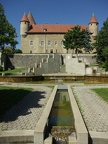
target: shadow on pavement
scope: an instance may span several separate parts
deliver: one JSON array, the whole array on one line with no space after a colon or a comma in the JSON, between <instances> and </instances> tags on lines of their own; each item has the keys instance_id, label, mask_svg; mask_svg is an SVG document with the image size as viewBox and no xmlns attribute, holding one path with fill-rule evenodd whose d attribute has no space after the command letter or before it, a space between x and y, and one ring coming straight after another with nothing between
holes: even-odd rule
<instances>
[{"instance_id":1,"label":"shadow on pavement","mask_svg":"<svg viewBox=\"0 0 108 144\"><path fill-rule=\"evenodd\" d=\"M31 108L38 108L43 106L45 104L39 104L39 102L40 100L45 98L45 92L41 91L43 92L39 91L34 91L28 94L21 100L16 104L13 106L7 111L6 112L5 114L0 117L0 122L4 122L15 121L19 116L23 116L28 115L32 113L31 110Z\"/></svg>"}]
</instances>

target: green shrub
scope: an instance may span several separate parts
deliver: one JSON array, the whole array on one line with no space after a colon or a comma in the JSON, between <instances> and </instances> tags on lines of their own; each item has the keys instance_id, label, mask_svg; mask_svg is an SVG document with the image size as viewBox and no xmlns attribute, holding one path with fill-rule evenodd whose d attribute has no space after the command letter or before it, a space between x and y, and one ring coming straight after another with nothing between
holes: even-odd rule
<instances>
[{"instance_id":1,"label":"green shrub","mask_svg":"<svg viewBox=\"0 0 108 144\"><path fill-rule=\"evenodd\" d=\"M3 71L3 67L1 65L0 67L0 71Z\"/></svg>"}]
</instances>

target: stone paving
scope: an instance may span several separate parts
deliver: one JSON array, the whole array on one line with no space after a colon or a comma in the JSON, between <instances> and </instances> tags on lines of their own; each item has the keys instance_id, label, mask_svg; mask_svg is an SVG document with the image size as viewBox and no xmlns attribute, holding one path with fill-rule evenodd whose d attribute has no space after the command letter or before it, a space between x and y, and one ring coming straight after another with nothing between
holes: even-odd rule
<instances>
[{"instance_id":1,"label":"stone paving","mask_svg":"<svg viewBox=\"0 0 108 144\"><path fill-rule=\"evenodd\" d=\"M0 85L10 86L15 87L15 86L20 87L32 87L34 90L26 96L19 102L4 114L0 119L0 131L18 130L34 130L39 119L48 100L50 96L52 89L52 88L46 86L30 85L24 84L6 83L4 84L0 83Z\"/></svg>"},{"instance_id":2,"label":"stone paving","mask_svg":"<svg viewBox=\"0 0 108 144\"><path fill-rule=\"evenodd\" d=\"M19 103L14 106L3 115L0 119L0 131L19 130L34 130L39 119L48 100L50 96L52 90L51 88L44 85L26 84L4 83L0 83L0 85L10 86L13 87L17 86L18 87L31 87L35 90L34 91L30 93L25 97ZM72 86L74 94L78 100L79 101L82 112L83 117L87 127L89 131L104 132L108 132L108 103L104 101L95 93L90 89L93 88L100 88L104 87L108 88L108 85L92 86L76 85L78 86L73 85L75 86Z\"/></svg>"},{"instance_id":3,"label":"stone paving","mask_svg":"<svg viewBox=\"0 0 108 144\"><path fill-rule=\"evenodd\" d=\"M91 88L100 88L104 87L108 88L108 86L77 86L73 87L73 92L79 103L82 113L85 123L89 131L104 132L108 132L108 103L101 99L96 93L91 90Z\"/></svg>"}]
</instances>

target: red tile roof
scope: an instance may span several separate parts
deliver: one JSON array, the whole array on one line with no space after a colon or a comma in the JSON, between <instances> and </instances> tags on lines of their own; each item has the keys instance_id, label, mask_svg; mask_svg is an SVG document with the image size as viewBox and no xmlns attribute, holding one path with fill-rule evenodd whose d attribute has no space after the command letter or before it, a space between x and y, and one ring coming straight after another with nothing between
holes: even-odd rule
<instances>
[{"instance_id":1,"label":"red tile roof","mask_svg":"<svg viewBox=\"0 0 108 144\"><path fill-rule=\"evenodd\" d=\"M89 23L98 23L98 22L95 16L93 15L95 14L93 14L91 19Z\"/></svg>"},{"instance_id":2,"label":"red tile roof","mask_svg":"<svg viewBox=\"0 0 108 144\"><path fill-rule=\"evenodd\" d=\"M44 33L46 30L46 33L65 33L72 28L76 26L77 25L67 24L34 24L36 25L32 25L32 29L30 29L28 33ZM84 29L88 28L88 27L84 25L79 25L81 26L81 30Z\"/></svg>"},{"instance_id":3,"label":"red tile roof","mask_svg":"<svg viewBox=\"0 0 108 144\"><path fill-rule=\"evenodd\" d=\"M29 21L26 14L24 12L24 14L20 22L29 22Z\"/></svg>"},{"instance_id":4,"label":"red tile roof","mask_svg":"<svg viewBox=\"0 0 108 144\"><path fill-rule=\"evenodd\" d=\"M29 21L31 25L36 24L31 12L29 12L28 16L27 16Z\"/></svg>"}]
</instances>

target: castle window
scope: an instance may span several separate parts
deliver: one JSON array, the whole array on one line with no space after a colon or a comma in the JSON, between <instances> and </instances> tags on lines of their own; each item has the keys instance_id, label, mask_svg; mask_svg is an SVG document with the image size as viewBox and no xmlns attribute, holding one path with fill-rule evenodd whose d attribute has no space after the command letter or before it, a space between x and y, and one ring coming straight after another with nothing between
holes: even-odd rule
<instances>
[{"instance_id":1,"label":"castle window","mask_svg":"<svg viewBox=\"0 0 108 144\"><path fill-rule=\"evenodd\" d=\"M30 41L30 46L33 46L33 41Z\"/></svg>"},{"instance_id":2,"label":"castle window","mask_svg":"<svg viewBox=\"0 0 108 144\"><path fill-rule=\"evenodd\" d=\"M61 44L63 47L63 41L62 39Z\"/></svg>"},{"instance_id":3,"label":"castle window","mask_svg":"<svg viewBox=\"0 0 108 144\"><path fill-rule=\"evenodd\" d=\"M48 46L52 45L51 44L51 41L48 41Z\"/></svg>"},{"instance_id":4,"label":"castle window","mask_svg":"<svg viewBox=\"0 0 108 144\"><path fill-rule=\"evenodd\" d=\"M41 41L41 46L45 45L44 44L44 41Z\"/></svg>"},{"instance_id":5,"label":"castle window","mask_svg":"<svg viewBox=\"0 0 108 144\"><path fill-rule=\"evenodd\" d=\"M57 41L55 41L55 46L57 46Z\"/></svg>"}]
</instances>

